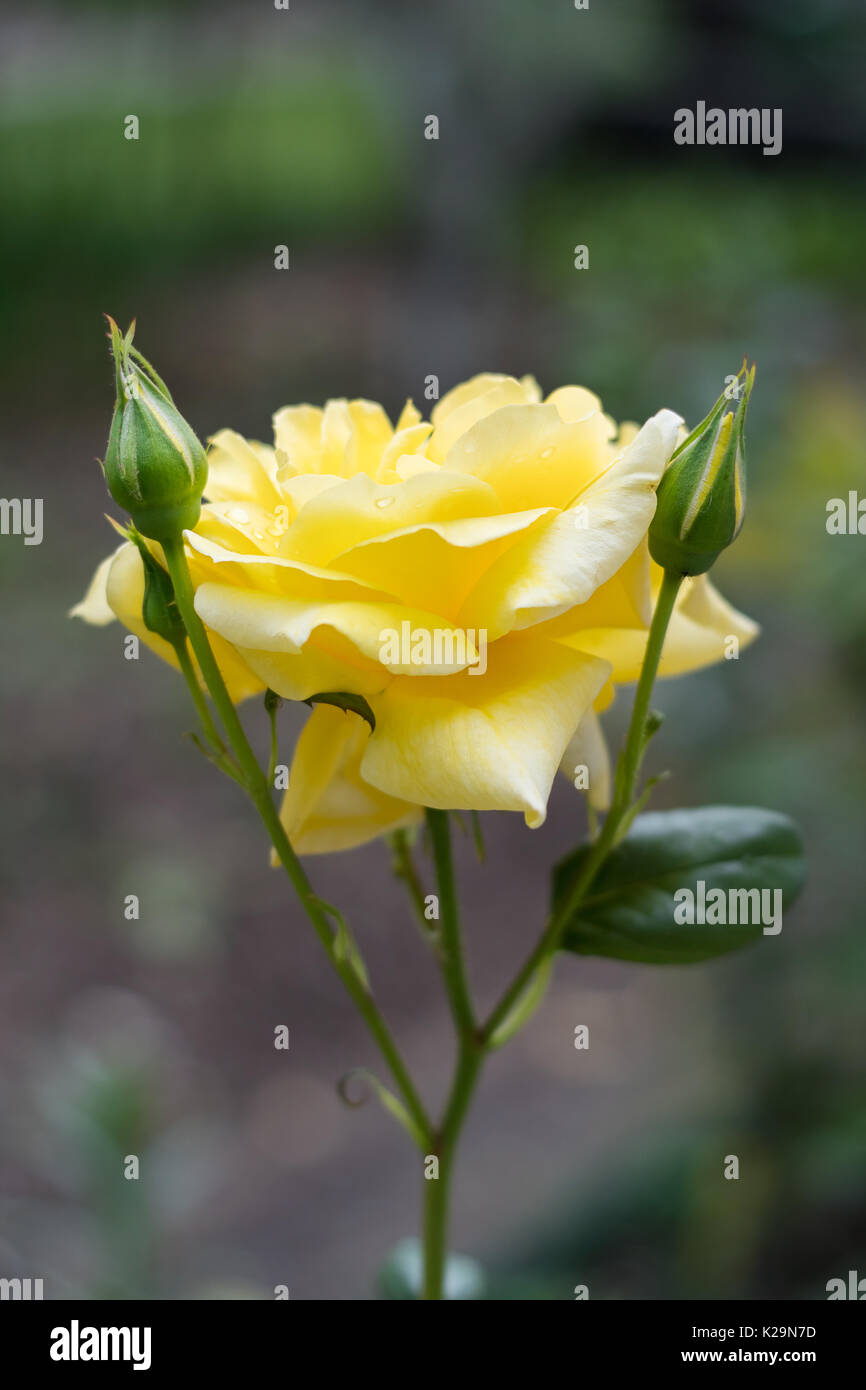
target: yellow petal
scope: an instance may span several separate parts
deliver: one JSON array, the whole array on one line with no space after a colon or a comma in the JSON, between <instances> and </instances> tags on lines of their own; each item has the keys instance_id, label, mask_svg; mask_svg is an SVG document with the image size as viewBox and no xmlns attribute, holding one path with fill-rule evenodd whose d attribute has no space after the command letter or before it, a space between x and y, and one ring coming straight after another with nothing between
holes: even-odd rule
<instances>
[{"instance_id":1,"label":"yellow petal","mask_svg":"<svg viewBox=\"0 0 866 1390\"><path fill-rule=\"evenodd\" d=\"M607 420L598 412L573 423L564 422L554 405L507 404L481 419L457 438L445 457L444 467L452 472L464 473L485 481L494 489L502 510L517 511L540 506L565 507L607 467L610 461ZM432 445L427 452L434 457Z\"/></svg>"},{"instance_id":2,"label":"yellow petal","mask_svg":"<svg viewBox=\"0 0 866 1390\"><path fill-rule=\"evenodd\" d=\"M242 589L262 591L295 601L314 602L387 600L390 596L338 568L326 568L306 564L282 555L268 555L251 550L245 552L229 548L197 532L185 532L185 541L190 550L190 565L196 587L207 582L236 585Z\"/></svg>"},{"instance_id":3,"label":"yellow petal","mask_svg":"<svg viewBox=\"0 0 866 1390\"><path fill-rule=\"evenodd\" d=\"M396 432L401 432L419 424L422 419L421 413L410 398L406 401L396 426Z\"/></svg>"},{"instance_id":4,"label":"yellow petal","mask_svg":"<svg viewBox=\"0 0 866 1390\"><path fill-rule=\"evenodd\" d=\"M438 471L441 466L432 462L423 454L402 454L395 462L393 472L395 476L389 481L405 481L421 473Z\"/></svg>"},{"instance_id":5,"label":"yellow petal","mask_svg":"<svg viewBox=\"0 0 866 1390\"><path fill-rule=\"evenodd\" d=\"M106 586L107 602L120 622L143 643L172 666L179 670L176 655L171 645L145 627L141 612L144 593L144 568L137 546L130 542L122 546L111 559ZM263 684L230 646L215 634L209 634L214 656L220 669L232 700L238 702L265 689Z\"/></svg>"},{"instance_id":6,"label":"yellow petal","mask_svg":"<svg viewBox=\"0 0 866 1390\"><path fill-rule=\"evenodd\" d=\"M297 657L315 635L314 648L355 669L364 677L362 686L353 681L351 669L345 672L346 684L328 688L356 690L359 694L386 683L391 673L448 675L476 662L476 650L461 629L457 630L438 614L397 604L371 601L297 601L267 592L206 581L196 590L195 607L204 623L231 643L256 670L258 653L283 653ZM439 633L441 648L452 655L444 661L432 646L432 635ZM420 643L425 640L431 643L429 659L424 659ZM315 686L300 699L327 687ZM278 693L286 693L275 684Z\"/></svg>"},{"instance_id":7,"label":"yellow petal","mask_svg":"<svg viewBox=\"0 0 866 1390\"><path fill-rule=\"evenodd\" d=\"M432 428L429 423L418 423L409 427L397 430L383 450L378 468L375 475L376 481L380 483L394 483L402 480L396 469L397 464L402 457L420 454ZM429 461L424 460L426 467L430 467Z\"/></svg>"},{"instance_id":8,"label":"yellow petal","mask_svg":"<svg viewBox=\"0 0 866 1390\"><path fill-rule=\"evenodd\" d=\"M495 374L480 374L446 394L433 410L431 416L434 429L427 451L429 457L441 464L457 440L479 421L504 406L532 404L540 402L540 390L532 377L525 377L521 380Z\"/></svg>"},{"instance_id":9,"label":"yellow petal","mask_svg":"<svg viewBox=\"0 0 866 1390\"><path fill-rule=\"evenodd\" d=\"M650 559L645 536L632 554L612 577L598 588L586 602L569 610L561 616L546 623L539 629L540 635L557 638L574 634L582 629L607 627L648 628L652 615L653 597L650 578Z\"/></svg>"},{"instance_id":10,"label":"yellow petal","mask_svg":"<svg viewBox=\"0 0 866 1390\"><path fill-rule=\"evenodd\" d=\"M273 423L276 452L280 457L280 481L285 482L287 473L304 474L321 472L322 452L322 426L323 410L308 404L281 408L273 416Z\"/></svg>"},{"instance_id":11,"label":"yellow petal","mask_svg":"<svg viewBox=\"0 0 866 1390\"><path fill-rule=\"evenodd\" d=\"M292 519L315 497L335 487L344 485L345 480L335 475L326 473L320 474L311 473L283 479L282 484L284 498L289 502L293 510Z\"/></svg>"},{"instance_id":12,"label":"yellow petal","mask_svg":"<svg viewBox=\"0 0 866 1390\"><path fill-rule=\"evenodd\" d=\"M324 566L359 543L418 524L451 520L460 517L490 514L500 511L495 494L485 483L464 475L451 475L437 468L410 478L395 486L380 486L362 473L311 498L301 510L286 539L285 554L309 564Z\"/></svg>"},{"instance_id":13,"label":"yellow petal","mask_svg":"<svg viewBox=\"0 0 866 1390\"><path fill-rule=\"evenodd\" d=\"M389 797L361 779L360 762L370 732L366 723L357 716L322 704L314 709L297 742L280 816L293 847L301 854L325 853L353 848L390 831L419 821L424 814L420 807Z\"/></svg>"},{"instance_id":14,"label":"yellow petal","mask_svg":"<svg viewBox=\"0 0 866 1390\"><path fill-rule=\"evenodd\" d=\"M560 770L573 785L577 768L586 767L588 780L587 797L590 805L600 812L610 807L612 781L610 756L601 726L595 710L591 709L586 712L569 743L560 765Z\"/></svg>"},{"instance_id":15,"label":"yellow petal","mask_svg":"<svg viewBox=\"0 0 866 1390\"><path fill-rule=\"evenodd\" d=\"M749 645L758 636L758 625L727 603L713 586L707 576L703 575L683 583L669 627L662 653L659 671L661 677L684 674L715 663L725 658L730 638L736 638L740 648ZM612 680L616 683L635 681L639 676L647 640L647 630L642 628L607 628L582 629L559 639L572 648L593 653L609 661L613 667Z\"/></svg>"},{"instance_id":16,"label":"yellow petal","mask_svg":"<svg viewBox=\"0 0 866 1390\"><path fill-rule=\"evenodd\" d=\"M545 403L554 405L563 420L569 423L574 423L601 412L601 401L595 394L582 387L574 386L565 386L555 390L548 395Z\"/></svg>"},{"instance_id":17,"label":"yellow petal","mask_svg":"<svg viewBox=\"0 0 866 1390\"><path fill-rule=\"evenodd\" d=\"M525 376L520 380L503 373L479 373L450 390L432 409L431 420L435 428L442 426L451 416L471 403L487 398L496 399L495 393L505 388L510 391L515 387L519 391L521 400L526 403L538 402L541 398L539 387L533 376Z\"/></svg>"},{"instance_id":18,"label":"yellow petal","mask_svg":"<svg viewBox=\"0 0 866 1390\"><path fill-rule=\"evenodd\" d=\"M232 430L224 429L213 435L208 453L208 478L205 494L209 501L224 502L240 506L246 502L256 505L271 515L282 500L277 480L277 462L273 449L261 444L248 441Z\"/></svg>"},{"instance_id":19,"label":"yellow petal","mask_svg":"<svg viewBox=\"0 0 866 1390\"><path fill-rule=\"evenodd\" d=\"M280 461L280 481L285 483L290 475L328 474L348 479L361 471L375 477L384 450L393 435L391 423L381 405L365 400L332 399L328 401L323 410L308 405L281 408L273 417L275 444ZM409 408L403 413L407 420L413 419Z\"/></svg>"},{"instance_id":20,"label":"yellow petal","mask_svg":"<svg viewBox=\"0 0 866 1390\"><path fill-rule=\"evenodd\" d=\"M383 408L377 403L364 400L331 400L326 403L322 423L322 438L327 465L323 464L321 471L333 472L348 479L362 472L372 478L376 474L383 452L394 431Z\"/></svg>"},{"instance_id":21,"label":"yellow petal","mask_svg":"<svg viewBox=\"0 0 866 1390\"><path fill-rule=\"evenodd\" d=\"M271 512L258 504L246 501L241 504L234 502L207 503L203 507L195 532L187 533L214 542L231 551L252 554L275 555L279 553L282 538L288 529L293 513L292 504L285 500Z\"/></svg>"},{"instance_id":22,"label":"yellow petal","mask_svg":"<svg viewBox=\"0 0 866 1390\"><path fill-rule=\"evenodd\" d=\"M442 679L398 677L371 703L378 722L364 753L360 770L364 779L392 797L442 809L522 810L530 827L542 824L552 781L573 731L600 690L610 669L605 662L577 660L561 645L523 636L506 638L490 647L488 671L483 675L462 674Z\"/></svg>"},{"instance_id":23,"label":"yellow petal","mask_svg":"<svg viewBox=\"0 0 866 1390\"><path fill-rule=\"evenodd\" d=\"M107 580L114 560L120 549L126 549L126 543L101 562L94 574L85 596L69 612L70 617L78 617L91 625L104 626L114 621L116 616L108 601L107 594Z\"/></svg>"},{"instance_id":24,"label":"yellow petal","mask_svg":"<svg viewBox=\"0 0 866 1390\"><path fill-rule=\"evenodd\" d=\"M365 541L336 558L334 563L343 573L353 575L376 588L395 594L408 605L437 611L453 620L466 597L490 565L513 544L516 537L538 525L550 513L546 508L514 514L461 518L451 521L426 523Z\"/></svg>"},{"instance_id":25,"label":"yellow petal","mask_svg":"<svg viewBox=\"0 0 866 1390\"><path fill-rule=\"evenodd\" d=\"M557 617L581 606L624 565L645 534L655 508L655 488L672 449L679 417L667 411L652 418L613 464L578 496L575 504L524 536L487 570L460 610L457 621L464 626L486 628L490 638Z\"/></svg>"}]
</instances>

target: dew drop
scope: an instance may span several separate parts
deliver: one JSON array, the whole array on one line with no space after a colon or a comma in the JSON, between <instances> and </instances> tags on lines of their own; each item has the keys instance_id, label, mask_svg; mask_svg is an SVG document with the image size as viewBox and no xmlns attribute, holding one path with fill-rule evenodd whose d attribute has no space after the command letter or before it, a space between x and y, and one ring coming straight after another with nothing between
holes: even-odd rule
<instances>
[{"instance_id":1,"label":"dew drop","mask_svg":"<svg viewBox=\"0 0 866 1390\"><path fill-rule=\"evenodd\" d=\"M260 541L264 539L264 534L262 531L254 529L252 533L254 540Z\"/></svg>"},{"instance_id":2,"label":"dew drop","mask_svg":"<svg viewBox=\"0 0 866 1390\"><path fill-rule=\"evenodd\" d=\"M395 499L393 495L387 495L376 499L375 504L379 509L384 509L392 505Z\"/></svg>"},{"instance_id":3,"label":"dew drop","mask_svg":"<svg viewBox=\"0 0 866 1390\"><path fill-rule=\"evenodd\" d=\"M226 515L229 520L242 524L247 524L250 520L248 512L241 508L235 507L228 510Z\"/></svg>"},{"instance_id":4,"label":"dew drop","mask_svg":"<svg viewBox=\"0 0 866 1390\"><path fill-rule=\"evenodd\" d=\"M554 454L555 450L554 446L549 446L543 450L540 455L541 459L548 459Z\"/></svg>"}]
</instances>

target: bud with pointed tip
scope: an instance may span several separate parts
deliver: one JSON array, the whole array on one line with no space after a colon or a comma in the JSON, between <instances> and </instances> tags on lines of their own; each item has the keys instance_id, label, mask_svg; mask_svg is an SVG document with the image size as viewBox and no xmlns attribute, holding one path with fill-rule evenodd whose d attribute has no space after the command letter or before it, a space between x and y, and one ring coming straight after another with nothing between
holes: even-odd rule
<instances>
[{"instance_id":1,"label":"bud with pointed tip","mask_svg":"<svg viewBox=\"0 0 866 1390\"><path fill-rule=\"evenodd\" d=\"M185 529L193 529L199 519L202 496L207 479L207 464L204 447L176 407L164 382L132 344L134 323L123 338L115 322L109 318L112 351L115 363L117 397L103 470L112 498L129 513L139 533L158 542L178 538Z\"/></svg>"},{"instance_id":2,"label":"bud with pointed tip","mask_svg":"<svg viewBox=\"0 0 866 1390\"><path fill-rule=\"evenodd\" d=\"M744 419L755 376L754 366L747 372L745 364L736 378L745 377L737 389L738 402L735 410L727 409L731 396L726 388L709 414L675 452L657 488L657 507L648 535L651 557L664 569L683 576L700 575L710 569L720 553L736 539L743 522L745 499L744 454Z\"/></svg>"}]
</instances>

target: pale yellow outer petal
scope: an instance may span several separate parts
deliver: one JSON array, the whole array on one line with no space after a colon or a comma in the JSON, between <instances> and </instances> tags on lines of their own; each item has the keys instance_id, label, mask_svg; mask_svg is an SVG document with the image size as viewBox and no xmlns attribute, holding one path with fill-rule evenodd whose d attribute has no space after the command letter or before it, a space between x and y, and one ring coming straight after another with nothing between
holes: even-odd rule
<instances>
[{"instance_id":1,"label":"pale yellow outer petal","mask_svg":"<svg viewBox=\"0 0 866 1390\"><path fill-rule=\"evenodd\" d=\"M668 630L659 667L659 675L663 677L688 673L725 659L732 638L737 638L738 650L752 644L759 632L758 625L727 602L715 589L707 575L684 581ZM613 668L612 679L616 684L638 680L647 640L647 629L600 627L576 631L558 639L572 648L590 652L610 662Z\"/></svg>"},{"instance_id":2,"label":"pale yellow outer petal","mask_svg":"<svg viewBox=\"0 0 866 1390\"><path fill-rule=\"evenodd\" d=\"M84 596L69 612L69 617L78 617L91 625L104 626L116 620L116 616L107 599L107 581L114 559L121 549L125 549L125 544L104 559L99 565Z\"/></svg>"},{"instance_id":3,"label":"pale yellow outer petal","mask_svg":"<svg viewBox=\"0 0 866 1390\"><path fill-rule=\"evenodd\" d=\"M390 797L361 779L360 764L370 731L364 719L330 706L318 705L314 709L297 742L280 817L295 850L301 854L325 853L353 848L390 831L418 822L424 815L421 807Z\"/></svg>"},{"instance_id":4,"label":"pale yellow outer petal","mask_svg":"<svg viewBox=\"0 0 866 1390\"><path fill-rule=\"evenodd\" d=\"M142 605L144 594L144 568L138 549L132 542L127 542L103 563L97 573L104 572L105 603L115 617L143 643L174 668L180 669L172 646L147 629L142 618ZM231 646L215 634L210 634L214 654L233 701L238 702L263 690L265 686ZM94 621L88 615L78 613L89 621ZM103 612L101 605L92 611ZM84 602L90 600L90 592Z\"/></svg>"},{"instance_id":5,"label":"pale yellow outer petal","mask_svg":"<svg viewBox=\"0 0 866 1390\"><path fill-rule=\"evenodd\" d=\"M494 644L489 650L486 675L462 674L444 679L397 677L371 704L378 722L361 761L362 777L391 796L437 808L522 811L532 828L543 822L552 781L573 731L603 686L609 672L607 662L572 659L576 654L559 645L528 636L512 636Z\"/></svg>"},{"instance_id":6,"label":"pale yellow outer petal","mask_svg":"<svg viewBox=\"0 0 866 1390\"><path fill-rule=\"evenodd\" d=\"M573 785L576 767L583 766L587 769L588 782L587 795L589 803L598 811L607 810L610 806L612 783L611 760L601 724L594 709L589 709L583 717L569 743L561 762L560 770Z\"/></svg>"}]
</instances>

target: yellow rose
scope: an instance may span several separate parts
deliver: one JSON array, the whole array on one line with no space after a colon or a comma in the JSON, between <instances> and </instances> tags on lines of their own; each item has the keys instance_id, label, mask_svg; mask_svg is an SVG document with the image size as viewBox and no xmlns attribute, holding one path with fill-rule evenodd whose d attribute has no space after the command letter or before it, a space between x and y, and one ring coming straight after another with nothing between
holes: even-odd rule
<instances>
[{"instance_id":1,"label":"yellow rose","mask_svg":"<svg viewBox=\"0 0 866 1390\"><path fill-rule=\"evenodd\" d=\"M324 408L288 407L275 414L273 449L224 430L211 441L206 504L195 531L184 533L197 607L234 700L271 688L294 701L328 690L364 695L376 716L376 728L331 707L317 705L298 742L281 814L288 833L302 854L347 848L421 817L421 807L522 811L530 827L542 824L556 767L587 763L594 802L606 802L607 757L597 718L619 683L637 678L659 575L645 545L658 482L677 440L681 419L664 409L642 426L616 426L589 391L563 387L543 401L535 380L482 374L445 395L425 423L410 401L394 429L379 404L330 400ZM728 635L747 643L756 626L730 607L704 577L684 584L663 652L661 674L677 674L720 659ZM99 624L116 616L169 661L174 652L145 629L140 614L143 579L140 554L128 543L102 564L76 614Z\"/></svg>"}]
</instances>

